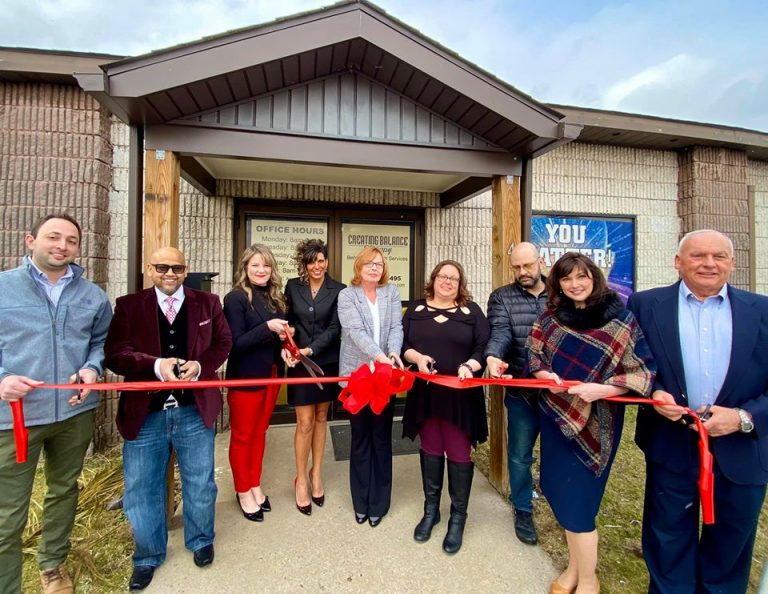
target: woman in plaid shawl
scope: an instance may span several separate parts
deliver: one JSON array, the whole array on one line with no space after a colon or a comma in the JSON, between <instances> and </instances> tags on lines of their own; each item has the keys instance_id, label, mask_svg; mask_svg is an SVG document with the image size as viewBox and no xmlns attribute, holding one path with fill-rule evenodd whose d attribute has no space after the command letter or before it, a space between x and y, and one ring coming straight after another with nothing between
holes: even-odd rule
<instances>
[{"instance_id":1,"label":"woman in plaid shawl","mask_svg":"<svg viewBox=\"0 0 768 594\"><path fill-rule=\"evenodd\" d=\"M624 410L622 405L602 401L607 397L620 395L630 391L645 397L650 395L655 369L647 343L635 319L616 294L608 288L604 275L592 261L581 254L567 253L555 263L547 279L548 307L535 323L527 343L528 369L536 378L576 380L584 383L566 390L551 392L540 399L541 419L541 487L558 521L565 530L569 553L568 567L550 586L550 594L570 594L579 586L579 592L600 592L596 572L598 536L595 526L595 520L622 431Z\"/></svg>"}]
</instances>

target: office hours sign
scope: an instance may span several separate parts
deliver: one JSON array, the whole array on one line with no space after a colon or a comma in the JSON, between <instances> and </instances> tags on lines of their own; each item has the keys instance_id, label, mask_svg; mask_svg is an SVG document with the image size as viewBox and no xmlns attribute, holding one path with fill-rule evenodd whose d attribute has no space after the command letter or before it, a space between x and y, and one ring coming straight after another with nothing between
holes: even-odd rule
<instances>
[{"instance_id":1,"label":"office hours sign","mask_svg":"<svg viewBox=\"0 0 768 594\"><path fill-rule=\"evenodd\" d=\"M588 216L567 216L544 214L537 214L532 216L531 240L538 248L545 265L545 274L558 259L566 252L576 252L586 255L602 270L606 277L610 288L618 293L625 303L634 290L635 284L635 220L631 218Z\"/></svg>"},{"instance_id":2,"label":"office hours sign","mask_svg":"<svg viewBox=\"0 0 768 594\"><path fill-rule=\"evenodd\" d=\"M246 240L247 245L258 243L266 245L272 252L277 262L278 271L284 284L289 278L298 277L297 265L294 259L296 247L301 241L308 239L318 239L328 243L328 223L324 220L297 218L248 217L247 221Z\"/></svg>"}]
</instances>

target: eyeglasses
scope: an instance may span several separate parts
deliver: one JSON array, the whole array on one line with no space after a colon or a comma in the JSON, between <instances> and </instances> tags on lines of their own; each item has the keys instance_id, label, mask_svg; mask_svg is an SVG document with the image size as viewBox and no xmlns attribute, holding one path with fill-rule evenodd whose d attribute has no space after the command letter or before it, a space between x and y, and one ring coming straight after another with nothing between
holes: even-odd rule
<instances>
[{"instance_id":1,"label":"eyeglasses","mask_svg":"<svg viewBox=\"0 0 768 594\"><path fill-rule=\"evenodd\" d=\"M185 265L179 265L159 264L149 263L159 274L166 274L170 270L176 275L182 274L187 268Z\"/></svg>"},{"instance_id":2,"label":"eyeglasses","mask_svg":"<svg viewBox=\"0 0 768 594\"><path fill-rule=\"evenodd\" d=\"M460 282L460 278L458 277L449 276L442 274L438 274L437 276L436 274L436 279L442 282L449 282L454 284L458 284Z\"/></svg>"},{"instance_id":3,"label":"eyeglasses","mask_svg":"<svg viewBox=\"0 0 768 594\"><path fill-rule=\"evenodd\" d=\"M514 265L510 264L511 271L515 271L520 270L520 271L525 270L531 272L535 270L537 264L538 264L539 260L535 261L518 265Z\"/></svg>"},{"instance_id":4,"label":"eyeglasses","mask_svg":"<svg viewBox=\"0 0 768 594\"><path fill-rule=\"evenodd\" d=\"M364 267L370 269L382 269L383 271L384 266L383 262L374 261L370 261L363 264Z\"/></svg>"}]
</instances>

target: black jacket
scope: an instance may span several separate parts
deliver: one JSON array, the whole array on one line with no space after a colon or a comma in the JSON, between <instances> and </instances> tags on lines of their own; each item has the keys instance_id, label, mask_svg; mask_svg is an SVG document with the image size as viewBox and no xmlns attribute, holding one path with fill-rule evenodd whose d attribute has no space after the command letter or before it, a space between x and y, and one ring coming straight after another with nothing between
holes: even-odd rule
<instances>
[{"instance_id":1,"label":"black jacket","mask_svg":"<svg viewBox=\"0 0 768 594\"><path fill-rule=\"evenodd\" d=\"M285 318L283 312L270 312L255 294L251 305L245 292L239 289L234 289L225 296L223 310L232 334L232 347L228 361L226 375L227 379L263 378L271 377L273 364L277 366L278 377L283 374L284 365L280 355L281 344L277 335L268 328L267 321L273 318ZM263 388L257 386L253 388L241 388L255 390Z\"/></svg>"},{"instance_id":2,"label":"black jacket","mask_svg":"<svg viewBox=\"0 0 768 594\"><path fill-rule=\"evenodd\" d=\"M525 345L533 324L537 318L546 308L547 297L546 290L536 297L514 282L497 289L491 293L488 303L487 314L491 329L491 335L485 350L485 357L492 356L506 361L509 365L507 372L518 378L525 366Z\"/></svg>"},{"instance_id":3,"label":"black jacket","mask_svg":"<svg viewBox=\"0 0 768 594\"><path fill-rule=\"evenodd\" d=\"M289 279L286 284L285 295L288 302L288 320L295 329L294 340L299 348L311 347L313 353L310 358L319 365L337 363L339 358L341 325L338 318L337 303L339 293L346 285L336 281L326 275L323 283L313 301L309 286L300 282L298 278Z\"/></svg>"}]
</instances>

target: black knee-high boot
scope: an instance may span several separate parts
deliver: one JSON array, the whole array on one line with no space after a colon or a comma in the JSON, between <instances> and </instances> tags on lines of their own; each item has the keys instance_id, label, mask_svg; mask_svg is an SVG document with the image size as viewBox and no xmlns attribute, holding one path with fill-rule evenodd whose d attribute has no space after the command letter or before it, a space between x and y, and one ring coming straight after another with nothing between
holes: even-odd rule
<instances>
[{"instance_id":1,"label":"black knee-high boot","mask_svg":"<svg viewBox=\"0 0 768 594\"><path fill-rule=\"evenodd\" d=\"M473 476L474 464L453 462L448 460L448 487L451 500L451 510L447 533L443 542L443 550L447 553L452 554L458 552L462 545L463 533L467 515L467 510Z\"/></svg>"},{"instance_id":2,"label":"black knee-high boot","mask_svg":"<svg viewBox=\"0 0 768 594\"><path fill-rule=\"evenodd\" d=\"M434 456L420 451L421 472L425 498L424 507L424 514L414 531L414 541L425 542L429 540L433 526L440 522L440 504L443 482L445 460L444 456Z\"/></svg>"}]
</instances>

